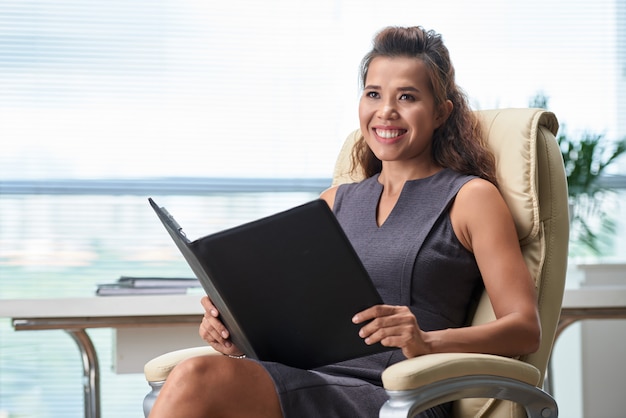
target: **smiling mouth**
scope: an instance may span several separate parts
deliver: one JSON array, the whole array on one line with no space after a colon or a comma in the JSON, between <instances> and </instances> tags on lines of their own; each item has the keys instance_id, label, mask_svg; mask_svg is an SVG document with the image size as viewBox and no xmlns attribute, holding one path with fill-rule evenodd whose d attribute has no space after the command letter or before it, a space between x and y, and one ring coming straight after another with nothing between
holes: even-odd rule
<instances>
[{"instance_id":1,"label":"smiling mouth","mask_svg":"<svg viewBox=\"0 0 626 418\"><path fill-rule=\"evenodd\" d=\"M376 134L377 135L382 138L387 139L392 139L400 136L407 132L406 130L402 129L379 129L375 128L374 130Z\"/></svg>"}]
</instances>

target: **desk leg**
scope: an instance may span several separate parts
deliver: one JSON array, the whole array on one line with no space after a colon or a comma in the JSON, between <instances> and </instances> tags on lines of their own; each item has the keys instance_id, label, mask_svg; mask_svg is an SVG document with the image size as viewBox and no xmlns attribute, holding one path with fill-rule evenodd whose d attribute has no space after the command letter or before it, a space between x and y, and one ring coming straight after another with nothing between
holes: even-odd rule
<instances>
[{"instance_id":1,"label":"desk leg","mask_svg":"<svg viewBox=\"0 0 626 418\"><path fill-rule=\"evenodd\" d=\"M553 375L552 360L552 356L551 354L548 360L547 371L547 375L545 376L543 388L548 394L554 395ZM553 343L553 350L556 345L556 342L558 338L564 330L578 320L577 318L560 318L557 326Z\"/></svg>"},{"instance_id":2,"label":"desk leg","mask_svg":"<svg viewBox=\"0 0 626 418\"><path fill-rule=\"evenodd\" d=\"M560 318L556 330L553 345L553 350L556 345L556 342L558 338L565 329L574 323L581 319L586 319L584 318ZM547 371L547 375L544 381L544 389L548 394L554 395L553 373L552 364L552 354L548 361Z\"/></svg>"},{"instance_id":3,"label":"desk leg","mask_svg":"<svg viewBox=\"0 0 626 418\"><path fill-rule=\"evenodd\" d=\"M67 331L74 340L79 348L82 359L83 368L84 405L84 414L85 418L100 418L100 404L99 365L95 349L90 338L84 329L68 329Z\"/></svg>"}]
</instances>

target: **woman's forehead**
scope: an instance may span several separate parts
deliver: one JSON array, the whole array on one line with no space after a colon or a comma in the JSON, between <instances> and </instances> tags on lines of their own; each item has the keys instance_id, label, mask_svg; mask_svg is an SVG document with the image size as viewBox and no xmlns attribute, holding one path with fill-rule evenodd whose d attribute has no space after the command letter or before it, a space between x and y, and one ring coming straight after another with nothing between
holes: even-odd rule
<instances>
[{"instance_id":1,"label":"woman's forehead","mask_svg":"<svg viewBox=\"0 0 626 418\"><path fill-rule=\"evenodd\" d=\"M392 83L407 83L410 85L419 85L429 82L428 74L425 63L420 58L402 57L389 57L381 56L373 59L369 66L365 82L366 85L373 83L377 84L382 83L386 85Z\"/></svg>"}]
</instances>

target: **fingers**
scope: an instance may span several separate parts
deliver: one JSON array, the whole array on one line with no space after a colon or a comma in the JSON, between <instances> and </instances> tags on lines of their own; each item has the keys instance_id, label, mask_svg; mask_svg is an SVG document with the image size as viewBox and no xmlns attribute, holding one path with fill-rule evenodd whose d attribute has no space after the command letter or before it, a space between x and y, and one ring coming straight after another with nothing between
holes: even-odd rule
<instances>
[{"instance_id":1,"label":"fingers","mask_svg":"<svg viewBox=\"0 0 626 418\"><path fill-rule=\"evenodd\" d=\"M358 324L362 323L381 317L392 315L395 313L397 308L403 308L399 307L387 305L376 305L367 309L356 314L352 319L353 323Z\"/></svg>"},{"instance_id":2,"label":"fingers","mask_svg":"<svg viewBox=\"0 0 626 418\"><path fill-rule=\"evenodd\" d=\"M206 313L216 318L220 315L217 309L213 304L211 300L207 297L209 296L205 296L201 298L201 303Z\"/></svg>"},{"instance_id":3,"label":"fingers","mask_svg":"<svg viewBox=\"0 0 626 418\"><path fill-rule=\"evenodd\" d=\"M385 346L402 348L406 352L410 348L411 352L415 351L414 347L421 344L421 331L413 314L407 306L400 306L377 305L360 312L353 317L353 322L357 324L364 324L359 331L359 336L364 339L364 342L369 345L380 343Z\"/></svg>"},{"instance_id":4,"label":"fingers","mask_svg":"<svg viewBox=\"0 0 626 418\"><path fill-rule=\"evenodd\" d=\"M227 329L219 319L219 312L208 297L205 296L201 299L201 303L205 311L205 313L201 325L201 336L205 335L210 341L203 337L203 338L209 342L218 342L223 345L225 339L229 339L229 334Z\"/></svg>"},{"instance_id":5,"label":"fingers","mask_svg":"<svg viewBox=\"0 0 626 418\"><path fill-rule=\"evenodd\" d=\"M219 319L209 316L205 315L202 320L199 332L201 337L210 344L215 343L228 347L230 343L228 331Z\"/></svg>"},{"instance_id":6,"label":"fingers","mask_svg":"<svg viewBox=\"0 0 626 418\"><path fill-rule=\"evenodd\" d=\"M209 298L205 296L201 299L201 303L205 311L202 321L199 328L199 336L217 350L226 354L241 354L237 348L232 343L229 332L219 318L219 313L217 309L213 304Z\"/></svg>"},{"instance_id":7,"label":"fingers","mask_svg":"<svg viewBox=\"0 0 626 418\"><path fill-rule=\"evenodd\" d=\"M415 334L415 327L408 323L406 324L398 324L391 326L383 326L372 329L372 328L367 329L363 328L359 331L359 335L364 341L368 345L380 343L384 346L395 347L402 347L411 342L413 337Z\"/></svg>"}]
</instances>

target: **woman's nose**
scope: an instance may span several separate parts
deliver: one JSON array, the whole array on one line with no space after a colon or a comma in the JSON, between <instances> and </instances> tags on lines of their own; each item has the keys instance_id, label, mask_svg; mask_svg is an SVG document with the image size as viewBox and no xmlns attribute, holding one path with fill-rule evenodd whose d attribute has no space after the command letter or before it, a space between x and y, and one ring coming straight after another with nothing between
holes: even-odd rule
<instances>
[{"instance_id":1,"label":"woman's nose","mask_svg":"<svg viewBox=\"0 0 626 418\"><path fill-rule=\"evenodd\" d=\"M387 102L382 105L382 106L379 111L379 116L383 119L393 119L397 118L398 115L395 107L393 103Z\"/></svg>"}]
</instances>

